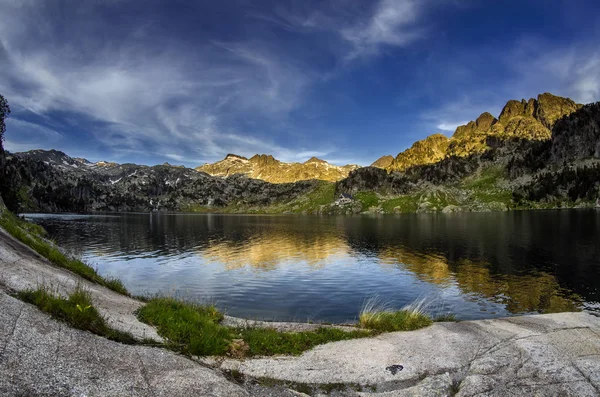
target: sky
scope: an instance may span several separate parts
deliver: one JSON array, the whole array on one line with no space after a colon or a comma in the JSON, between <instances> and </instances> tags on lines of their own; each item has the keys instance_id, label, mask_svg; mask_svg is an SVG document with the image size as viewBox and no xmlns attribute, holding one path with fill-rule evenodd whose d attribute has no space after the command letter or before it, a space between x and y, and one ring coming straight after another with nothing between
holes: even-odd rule
<instances>
[{"instance_id":1,"label":"sky","mask_svg":"<svg viewBox=\"0 0 600 397\"><path fill-rule=\"evenodd\" d=\"M395 155L428 135L439 132L451 136L455 128L487 111L497 116L508 99L532 98L545 91L586 103L600 100L600 3L596 0L295 0L157 1L153 0L0 0L0 92L11 106L4 146L14 152L36 149L55 149L93 161L129 162L152 165L167 162L192 167L222 159L228 152L246 156L267 152L284 161L305 161L313 155L339 165L350 163L368 165L383 155Z\"/></svg>"}]
</instances>

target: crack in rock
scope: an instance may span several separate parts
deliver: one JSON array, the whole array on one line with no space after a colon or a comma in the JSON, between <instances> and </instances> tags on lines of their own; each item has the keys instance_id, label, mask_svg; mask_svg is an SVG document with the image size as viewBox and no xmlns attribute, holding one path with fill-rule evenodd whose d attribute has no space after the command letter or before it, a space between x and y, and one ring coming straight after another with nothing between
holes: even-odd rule
<instances>
[{"instance_id":1,"label":"crack in rock","mask_svg":"<svg viewBox=\"0 0 600 397\"><path fill-rule=\"evenodd\" d=\"M155 396L155 393L151 385L147 369L144 364L142 359L140 355L136 351L136 355L140 363L140 372L146 384L149 395L154 396Z\"/></svg>"},{"instance_id":2,"label":"crack in rock","mask_svg":"<svg viewBox=\"0 0 600 397\"><path fill-rule=\"evenodd\" d=\"M14 337L15 332L18 323L21 318L22 315L25 308L25 306L23 303L20 307L19 313L16 318L9 336L7 337L6 342L3 347L2 352L0 355L0 361L4 358L7 347Z\"/></svg>"}]
</instances>

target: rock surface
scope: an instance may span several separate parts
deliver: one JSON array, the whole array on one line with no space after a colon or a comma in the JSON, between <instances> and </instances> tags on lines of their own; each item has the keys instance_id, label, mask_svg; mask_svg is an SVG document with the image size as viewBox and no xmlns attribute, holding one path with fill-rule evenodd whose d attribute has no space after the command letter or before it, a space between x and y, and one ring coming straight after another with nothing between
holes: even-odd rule
<instances>
[{"instance_id":1,"label":"rock surface","mask_svg":"<svg viewBox=\"0 0 600 397\"><path fill-rule=\"evenodd\" d=\"M587 105L577 112L576 117L571 117L563 119L557 122L553 130L552 139L552 159L554 163L559 164L565 161L569 162L575 160L593 158L600 159L600 102L593 104Z\"/></svg>"},{"instance_id":2,"label":"rock surface","mask_svg":"<svg viewBox=\"0 0 600 397\"><path fill-rule=\"evenodd\" d=\"M136 318L135 313L143 304L139 301L117 293L104 287L84 279L66 270L55 266L25 245L8 235L4 230L0 227L0 288L16 292L46 286L54 292L63 296L68 296L77 286L81 286L90 292L93 303L101 315L105 317L109 326L118 330L130 333L139 340L146 338L163 341L154 328L141 322Z\"/></svg>"},{"instance_id":3,"label":"rock surface","mask_svg":"<svg viewBox=\"0 0 600 397\"><path fill-rule=\"evenodd\" d=\"M393 163L394 159L394 157L390 155L386 155L381 157L371 164L371 167L374 167L386 169Z\"/></svg>"},{"instance_id":4,"label":"rock surface","mask_svg":"<svg viewBox=\"0 0 600 397\"><path fill-rule=\"evenodd\" d=\"M398 154L392 163L387 168L390 170L395 170L400 171L418 165L435 163L443 159L446 155L450 141L447 137L441 134L435 134L416 142L407 150Z\"/></svg>"},{"instance_id":5,"label":"rock surface","mask_svg":"<svg viewBox=\"0 0 600 397\"><path fill-rule=\"evenodd\" d=\"M219 372L202 366L186 358L164 349L120 344L86 332L70 328L64 324L50 318L33 306L22 302L0 292L0 395L5 396L218 396L249 396L243 388L230 382Z\"/></svg>"},{"instance_id":6,"label":"rock surface","mask_svg":"<svg viewBox=\"0 0 600 397\"><path fill-rule=\"evenodd\" d=\"M222 363L223 368L238 370L251 377L264 377L293 382L325 385L338 383L362 385L362 389L376 389L372 392L354 392L346 391L344 395L379 396L447 395L451 392L458 396L520 396L529 394L540 395L597 396L600 390L600 319L585 313L563 313L454 323L437 323L423 330L385 334L374 338L337 342L317 347L299 357L253 359L245 361L227 360ZM403 369L395 374L385 368L392 365L402 365Z\"/></svg>"}]
</instances>

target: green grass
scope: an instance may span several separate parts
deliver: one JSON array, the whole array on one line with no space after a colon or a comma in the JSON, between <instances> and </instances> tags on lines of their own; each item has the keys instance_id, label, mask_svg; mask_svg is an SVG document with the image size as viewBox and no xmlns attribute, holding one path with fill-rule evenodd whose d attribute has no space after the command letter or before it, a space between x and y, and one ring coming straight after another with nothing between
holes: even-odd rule
<instances>
[{"instance_id":1,"label":"green grass","mask_svg":"<svg viewBox=\"0 0 600 397\"><path fill-rule=\"evenodd\" d=\"M445 315L440 315L434 318L433 319L434 322L457 322L456 315L452 314L443 314Z\"/></svg>"},{"instance_id":2,"label":"green grass","mask_svg":"<svg viewBox=\"0 0 600 397\"><path fill-rule=\"evenodd\" d=\"M373 332L365 330L359 330L348 332L333 328L321 328L315 331L301 332L280 332L276 330L267 328L259 328L239 329L227 327L220 324L223 316L214 306L208 306L189 302L185 302L169 297L151 298L147 304L138 311L138 317L141 321L156 327L160 335L166 339L167 347L185 354L201 356L230 354L237 357L261 355L266 356L279 354L284 355L297 355L320 344L337 341L372 336Z\"/></svg>"},{"instance_id":3,"label":"green grass","mask_svg":"<svg viewBox=\"0 0 600 397\"><path fill-rule=\"evenodd\" d=\"M313 348L314 346L330 342L373 336L372 332L365 330L358 330L348 332L334 328L320 328L314 331L298 332L280 332L276 330L267 328L252 328L240 330L240 335L247 344L249 348L249 355L253 355L265 356L283 354L290 355L298 355L305 351Z\"/></svg>"},{"instance_id":4,"label":"green grass","mask_svg":"<svg viewBox=\"0 0 600 397\"><path fill-rule=\"evenodd\" d=\"M217 209L210 209L207 211L200 207L196 208L189 206L186 210L197 212L243 213L250 214L270 214L293 213L313 213L319 210L323 206L333 203L335 199L335 184L330 182L323 181L319 181L313 189L307 193L296 197L291 200L285 201L281 201L267 205L253 205L233 203L225 207Z\"/></svg>"},{"instance_id":5,"label":"green grass","mask_svg":"<svg viewBox=\"0 0 600 397\"><path fill-rule=\"evenodd\" d=\"M375 192L371 191L365 191L363 192L359 192L354 195L354 199L359 201L362 206L362 211L365 211L372 207L379 205L379 198Z\"/></svg>"},{"instance_id":6,"label":"green grass","mask_svg":"<svg viewBox=\"0 0 600 397\"><path fill-rule=\"evenodd\" d=\"M231 343L234 338L232 330L219 324L224 316L212 306L206 306L188 302L184 302L168 297L150 299L147 304L138 311L139 320L156 327L160 335L166 339L167 346L184 354L201 356L210 355L223 355L228 352Z\"/></svg>"},{"instance_id":7,"label":"green grass","mask_svg":"<svg viewBox=\"0 0 600 397\"><path fill-rule=\"evenodd\" d=\"M513 201L512 192L508 190L499 189L493 192L487 191L474 191L472 194L472 198L481 203L485 203L498 202L506 204L508 207Z\"/></svg>"},{"instance_id":8,"label":"green grass","mask_svg":"<svg viewBox=\"0 0 600 397\"><path fill-rule=\"evenodd\" d=\"M431 203L431 207L435 207L439 211L446 207L450 205L459 205L459 203L451 191L446 190L442 189L439 189L422 195L422 200Z\"/></svg>"},{"instance_id":9,"label":"green grass","mask_svg":"<svg viewBox=\"0 0 600 397\"><path fill-rule=\"evenodd\" d=\"M481 170L478 175L475 175L464 180L463 186L468 189L479 190L485 190L496 189L498 182L506 176L503 168L498 166L491 166Z\"/></svg>"},{"instance_id":10,"label":"green grass","mask_svg":"<svg viewBox=\"0 0 600 397\"><path fill-rule=\"evenodd\" d=\"M465 179L462 184L464 188L470 190L470 199L476 203L487 204L496 202L501 203L510 208L514 206L513 202L512 191L499 187L499 182L507 177L504 168L497 166L491 166L481 170L478 174Z\"/></svg>"},{"instance_id":11,"label":"green grass","mask_svg":"<svg viewBox=\"0 0 600 397\"><path fill-rule=\"evenodd\" d=\"M454 193L451 189L438 188L434 190L415 193L409 195L405 195L384 201L382 204L382 209L388 213L398 212L405 213L414 213L419 209L419 205L424 206L424 209L428 209L434 211L441 211L446 207L450 205L460 205Z\"/></svg>"},{"instance_id":12,"label":"green grass","mask_svg":"<svg viewBox=\"0 0 600 397\"><path fill-rule=\"evenodd\" d=\"M308 193L278 207L275 207L273 212L291 212L298 213L313 212L320 209L320 207L333 203L335 199L335 184L328 182L320 182L315 189Z\"/></svg>"},{"instance_id":13,"label":"green grass","mask_svg":"<svg viewBox=\"0 0 600 397\"><path fill-rule=\"evenodd\" d=\"M80 260L71 258L62 253L57 246L46 239L47 233L41 226L31 223L19 218L7 210L4 210L0 216L0 225L9 233L47 259L55 265L69 270L79 275L88 280L104 286L124 295L130 296L128 292L120 280L113 278L105 278L99 275L95 269Z\"/></svg>"},{"instance_id":14,"label":"green grass","mask_svg":"<svg viewBox=\"0 0 600 397\"><path fill-rule=\"evenodd\" d=\"M28 290L20 292L16 295L22 300L36 306L41 310L49 314L56 319L63 321L75 328L89 331L93 333L121 343L132 344L137 343L131 334L112 329L107 325L105 320L98 312L92 304L89 292L78 286L66 299L61 297L55 296L46 288L42 287L35 290Z\"/></svg>"},{"instance_id":15,"label":"green grass","mask_svg":"<svg viewBox=\"0 0 600 397\"><path fill-rule=\"evenodd\" d=\"M383 210L388 213L397 212L416 212L418 208L418 204L419 198L417 195L406 195L391 199L383 202L382 205Z\"/></svg>"}]
</instances>

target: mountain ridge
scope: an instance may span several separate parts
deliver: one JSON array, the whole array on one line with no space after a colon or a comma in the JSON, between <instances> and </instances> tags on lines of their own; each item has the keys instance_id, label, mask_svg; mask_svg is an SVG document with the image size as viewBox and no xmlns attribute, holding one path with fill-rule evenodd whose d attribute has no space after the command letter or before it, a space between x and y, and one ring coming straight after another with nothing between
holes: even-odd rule
<instances>
[{"instance_id":1,"label":"mountain ridge","mask_svg":"<svg viewBox=\"0 0 600 397\"><path fill-rule=\"evenodd\" d=\"M559 97L549 93L542 93L535 98L508 101L497 118L488 112L484 112L476 119L464 125L458 126L450 138L440 133L433 134L421 140L417 141L409 148L399 153L389 165L382 167L388 171L402 171L414 166L432 164L451 156L465 157L473 154L480 153L490 148L487 142L488 137L504 140L516 137L535 140L548 140L551 136L551 129L558 120L574 112L583 106L568 98Z\"/></svg>"},{"instance_id":2,"label":"mountain ridge","mask_svg":"<svg viewBox=\"0 0 600 397\"><path fill-rule=\"evenodd\" d=\"M17 212L149 211L153 210L252 213L276 213L287 212L345 214L365 212L427 212L492 211L539 208L592 207L600 195L600 102L580 106L568 99L542 93L537 99L508 101L497 119L489 113L484 113L475 120L457 128L452 138L437 133L417 142L396 157L384 156L375 162L392 164L402 162L402 170L352 166L347 177L335 182L304 180L291 183L269 183L258 178L275 174L288 165L267 154L246 157L229 154L221 162L227 162L223 177L184 167L166 164L153 166L102 162L92 163L82 158L73 158L58 150L6 153L5 165L0 169L0 191L8 207ZM291 163L304 170L293 177L314 178L315 172L339 168L315 157L301 163ZM260 171L250 177L239 170L249 165ZM351 194L350 202L335 201L343 193Z\"/></svg>"},{"instance_id":3,"label":"mountain ridge","mask_svg":"<svg viewBox=\"0 0 600 397\"><path fill-rule=\"evenodd\" d=\"M287 163L279 160L268 154L257 154L249 158L233 154L228 154L224 159L213 163L208 163L195 168L195 170L219 177L228 177L237 174L242 174L250 178L263 180L272 183L291 183L306 180L316 179L331 182L335 182L347 177L350 171L360 167L355 165L336 166L314 156L302 163L298 162Z\"/></svg>"}]
</instances>

